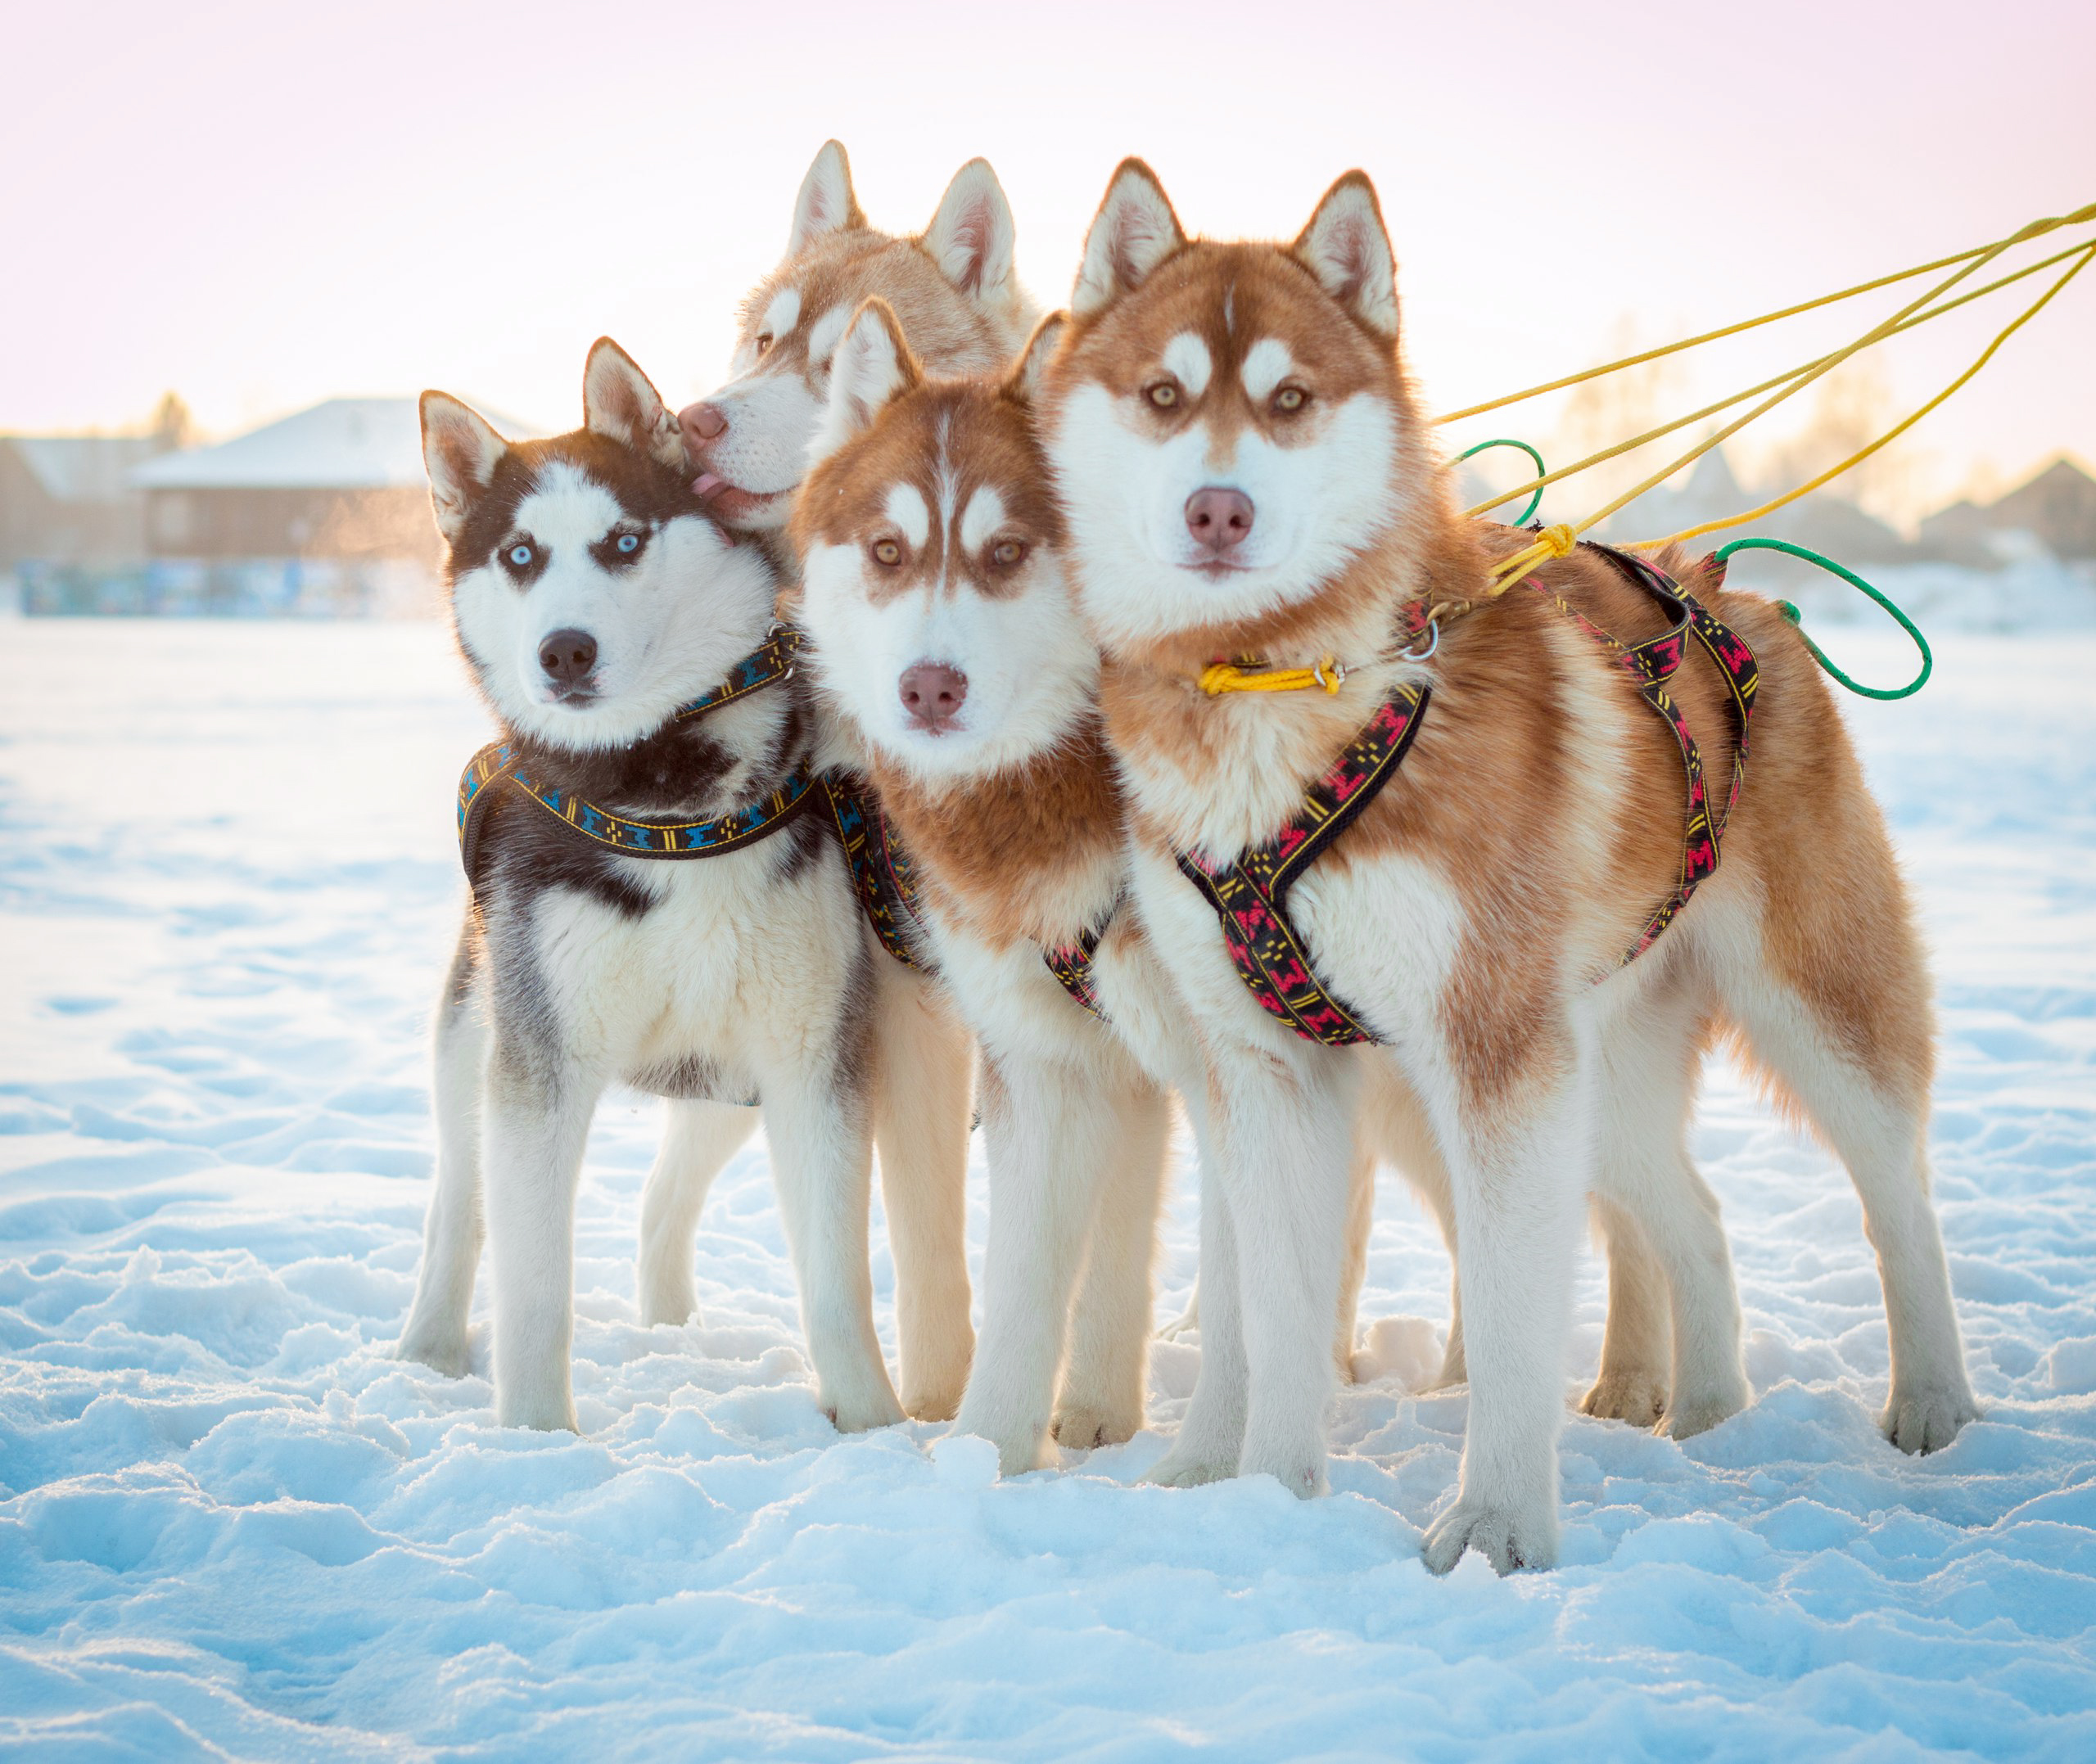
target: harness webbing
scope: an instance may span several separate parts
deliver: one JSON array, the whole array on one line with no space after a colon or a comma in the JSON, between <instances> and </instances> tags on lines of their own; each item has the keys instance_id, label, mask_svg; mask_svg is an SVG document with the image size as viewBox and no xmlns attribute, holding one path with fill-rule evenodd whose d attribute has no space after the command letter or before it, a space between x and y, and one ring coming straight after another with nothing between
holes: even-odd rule
<instances>
[{"instance_id":1,"label":"harness webbing","mask_svg":"<svg viewBox=\"0 0 2096 1764\"><path fill-rule=\"evenodd\" d=\"M676 822L620 816L576 795L540 783L519 769L520 756L510 743L494 743L481 750L467 765L458 787L458 825L462 863L471 882L476 872L480 837L495 793L490 787L505 783L549 813L565 830L593 844L622 855L653 859L693 859L720 855L757 842L784 828L806 805L815 778L805 760L766 796L718 817L695 822Z\"/></svg>"},{"instance_id":2,"label":"harness webbing","mask_svg":"<svg viewBox=\"0 0 2096 1764\"><path fill-rule=\"evenodd\" d=\"M882 810L871 782L859 773L838 770L824 778L833 819L847 859L860 905L879 941L891 956L913 969L928 969L930 963L919 942L924 922L913 860ZM1074 944L1042 949L1043 962L1073 1000L1095 1017L1106 1020L1093 980L1092 958L1120 903L1118 898L1096 926L1086 929Z\"/></svg>"},{"instance_id":3,"label":"harness webbing","mask_svg":"<svg viewBox=\"0 0 2096 1764\"><path fill-rule=\"evenodd\" d=\"M1379 1039L1318 976L1285 908L1290 887L1396 774L1428 711L1430 687L1401 686L1306 793L1303 809L1272 839L1218 866L1205 865L1190 854L1176 854L1180 869L1196 884L1217 914L1226 947L1242 980L1258 1003L1304 1039L1336 1047ZM1624 644L1540 583L1534 584L1590 636L1612 651L1646 703L1665 720L1679 745L1687 780L1687 814L1681 869L1674 891L1653 914L1618 965L1626 964L1650 947L1719 864L1722 832L1743 787L1749 725L1759 674L1753 652L1741 638L1669 576L1644 559L1596 544L1591 546L1672 615L1668 630L1640 644ZM1692 634L1715 663L1726 683L1735 738L1732 773L1725 801L1714 811L1710 805L1701 754L1685 718L1663 683L1679 669Z\"/></svg>"},{"instance_id":4,"label":"harness webbing","mask_svg":"<svg viewBox=\"0 0 2096 1764\"><path fill-rule=\"evenodd\" d=\"M1421 685L1400 687L1354 738L1337 760L1306 792L1304 809L1273 838L1219 867L1207 867L1189 854L1177 854L1178 867L1199 887L1218 916L1226 945L1243 981L1258 1004L1305 1039L1337 1047L1377 1039L1318 977L1285 908L1289 889L1396 774L1425 717L1431 688Z\"/></svg>"},{"instance_id":5,"label":"harness webbing","mask_svg":"<svg viewBox=\"0 0 2096 1764\"><path fill-rule=\"evenodd\" d=\"M835 770L827 775L824 781L829 809L861 907L880 943L891 957L916 970L928 965L918 952L915 932L921 923L914 869L908 855L893 835L869 780L856 772Z\"/></svg>"},{"instance_id":6,"label":"harness webbing","mask_svg":"<svg viewBox=\"0 0 2096 1764\"><path fill-rule=\"evenodd\" d=\"M735 665L725 680L711 691L682 706L672 714L671 721L683 721L717 708L760 688L791 677L804 636L796 626L775 624L759 647Z\"/></svg>"},{"instance_id":7,"label":"harness webbing","mask_svg":"<svg viewBox=\"0 0 2096 1764\"><path fill-rule=\"evenodd\" d=\"M572 836L624 855L653 859L696 859L743 849L784 828L806 806L815 779L806 759L768 792L722 815L693 823L620 815L528 774L517 743L496 742L484 747L468 763L457 788L457 828L462 864L471 887L477 873L480 840L500 784L535 802ZM685 721L792 675L802 634L792 626L775 625L758 647L737 664L720 685L673 711L671 722Z\"/></svg>"},{"instance_id":8,"label":"harness webbing","mask_svg":"<svg viewBox=\"0 0 2096 1764\"><path fill-rule=\"evenodd\" d=\"M1641 644L1627 645L1593 624L1539 582L1534 584L1594 639L1612 650L1646 702L1665 720L1680 747L1687 781L1687 810L1679 880L1674 894L1658 908L1618 965L1625 965L1651 946L1719 864L1722 832L1743 787L1750 717L1758 681L1758 665L1750 647L1670 577L1647 560L1591 541L1588 545L1674 615L1668 631ZM1683 713L1663 684L1680 667L1691 634L1711 657L1726 684L1734 736L1733 766L1725 802L1712 810L1701 751ZM1722 566L1714 566L1717 580L1722 580Z\"/></svg>"},{"instance_id":9,"label":"harness webbing","mask_svg":"<svg viewBox=\"0 0 2096 1764\"><path fill-rule=\"evenodd\" d=\"M1100 944L1122 905L1118 896L1097 923L1082 932L1075 943L1042 950L1043 959L1050 971L1076 1003L1101 1022L1109 1020L1097 993L1093 960Z\"/></svg>"}]
</instances>

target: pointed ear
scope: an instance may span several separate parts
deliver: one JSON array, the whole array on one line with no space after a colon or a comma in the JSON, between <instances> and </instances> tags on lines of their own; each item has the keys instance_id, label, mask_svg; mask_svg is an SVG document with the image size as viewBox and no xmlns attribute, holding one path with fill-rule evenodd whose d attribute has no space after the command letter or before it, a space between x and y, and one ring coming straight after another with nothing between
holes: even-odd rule
<instances>
[{"instance_id":1,"label":"pointed ear","mask_svg":"<svg viewBox=\"0 0 2096 1764\"><path fill-rule=\"evenodd\" d=\"M1118 169L1086 240L1083 259L1071 299L1071 310L1079 316L1091 316L1119 296L1132 291L1163 259L1184 245L1186 239L1170 202L1152 171L1141 160L1130 157Z\"/></svg>"},{"instance_id":2,"label":"pointed ear","mask_svg":"<svg viewBox=\"0 0 2096 1764\"><path fill-rule=\"evenodd\" d=\"M1045 367L1070 327L1070 314L1059 310L1048 314L1041 320L1006 376L1001 389L1005 395L1023 404L1031 404L1037 399Z\"/></svg>"},{"instance_id":3,"label":"pointed ear","mask_svg":"<svg viewBox=\"0 0 2096 1764\"><path fill-rule=\"evenodd\" d=\"M907 345L895 314L884 300L873 296L861 304L841 338L832 360L828 404L807 451L810 467L829 457L863 431L895 396L923 381L924 370Z\"/></svg>"},{"instance_id":4,"label":"pointed ear","mask_svg":"<svg viewBox=\"0 0 2096 1764\"><path fill-rule=\"evenodd\" d=\"M919 241L952 286L964 294L987 302L1006 293L1011 281L1016 229L1006 196L988 161L978 157L966 164L952 179L927 231Z\"/></svg>"},{"instance_id":5,"label":"pointed ear","mask_svg":"<svg viewBox=\"0 0 2096 1764\"><path fill-rule=\"evenodd\" d=\"M616 342L606 336L593 345L586 362L583 393L585 428L648 455L665 465L680 471L686 462L678 422L645 375Z\"/></svg>"},{"instance_id":6,"label":"pointed ear","mask_svg":"<svg viewBox=\"0 0 2096 1764\"><path fill-rule=\"evenodd\" d=\"M425 390L419 403L424 457L436 526L448 544L456 543L477 497L488 485L509 444L480 416L459 400L437 390Z\"/></svg>"},{"instance_id":7,"label":"pointed ear","mask_svg":"<svg viewBox=\"0 0 2096 1764\"><path fill-rule=\"evenodd\" d=\"M1383 336L1394 338L1398 332L1399 310L1395 290L1394 255L1372 184L1365 174L1357 169L1347 173L1330 188L1293 247L1293 255L1308 268L1330 296L1368 328Z\"/></svg>"},{"instance_id":8,"label":"pointed ear","mask_svg":"<svg viewBox=\"0 0 2096 1764\"><path fill-rule=\"evenodd\" d=\"M807 171L797 196L786 255L797 255L815 240L830 232L864 228L867 222L856 200L847 153L841 143L833 138L824 144Z\"/></svg>"}]
</instances>

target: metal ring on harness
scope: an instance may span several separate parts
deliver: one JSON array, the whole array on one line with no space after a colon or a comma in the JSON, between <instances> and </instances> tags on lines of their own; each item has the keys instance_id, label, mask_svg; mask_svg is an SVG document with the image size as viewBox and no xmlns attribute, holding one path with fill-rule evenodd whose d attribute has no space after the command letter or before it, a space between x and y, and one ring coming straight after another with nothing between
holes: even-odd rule
<instances>
[{"instance_id":1,"label":"metal ring on harness","mask_svg":"<svg viewBox=\"0 0 2096 1764\"><path fill-rule=\"evenodd\" d=\"M1431 658L1437 652L1439 638L1439 621L1438 616L1429 620L1425 631L1426 646L1423 650L1400 651L1394 659L1400 661L1421 661Z\"/></svg>"}]
</instances>

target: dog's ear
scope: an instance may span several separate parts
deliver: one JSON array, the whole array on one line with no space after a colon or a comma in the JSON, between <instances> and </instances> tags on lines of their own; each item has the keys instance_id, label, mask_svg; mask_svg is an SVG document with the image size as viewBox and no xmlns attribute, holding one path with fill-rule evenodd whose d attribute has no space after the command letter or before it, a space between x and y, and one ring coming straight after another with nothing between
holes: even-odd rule
<instances>
[{"instance_id":1,"label":"dog's ear","mask_svg":"<svg viewBox=\"0 0 2096 1764\"><path fill-rule=\"evenodd\" d=\"M1005 395L1023 404L1032 404L1037 397L1046 366L1068 331L1071 322L1069 313L1059 310L1046 315L1037 325L1008 373L1001 389Z\"/></svg>"},{"instance_id":2,"label":"dog's ear","mask_svg":"<svg viewBox=\"0 0 2096 1764\"><path fill-rule=\"evenodd\" d=\"M830 232L864 228L867 222L856 200L847 153L842 143L833 139L825 142L807 171L797 196L786 255L797 255L815 240Z\"/></svg>"},{"instance_id":3,"label":"dog's ear","mask_svg":"<svg viewBox=\"0 0 2096 1764\"><path fill-rule=\"evenodd\" d=\"M1395 338L1400 325L1394 255L1372 183L1362 171L1348 171L1329 189L1292 249L1294 257L1309 268L1328 293L1366 327L1384 337Z\"/></svg>"},{"instance_id":4,"label":"dog's ear","mask_svg":"<svg viewBox=\"0 0 2096 1764\"><path fill-rule=\"evenodd\" d=\"M487 422L459 400L437 390L425 390L419 404L423 451L436 524L448 544L457 542L474 502L490 483L508 444Z\"/></svg>"},{"instance_id":5,"label":"dog's ear","mask_svg":"<svg viewBox=\"0 0 2096 1764\"><path fill-rule=\"evenodd\" d=\"M1159 263L1186 242L1170 201L1154 174L1141 160L1129 157L1118 166L1086 240L1083 258L1069 304L1077 316L1091 316L1116 298L1135 290Z\"/></svg>"},{"instance_id":6,"label":"dog's ear","mask_svg":"<svg viewBox=\"0 0 2096 1764\"><path fill-rule=\"evenodd\" d=\"M1005 296L1010 287L1015 241L1015 226L1008 201L989 162L979 157L967 163L952 178L920 243L956 291L987 303Z\"/></svg>"},{"instance_id":7,"label":"dog's ear","mask_svg":"<svg viewBox=\"0 0 2096 1764\"><path fill-rule=\"evenodd\" d=\"M879 297L871 297L860 304L840 341L832 359L828 404L807 451L811 467L832 454L865 430L892 398L923 381L923 368L910 349L893 309Z\"/></svg>"},{"instance_id":8,"label":"dog's ear","mask_svg":"<svg viewBox=\"0 0 2096 1764\"><path fill-rule=\"evenodd\" d=\"M666 466L681 471L686 461L678 422L644 373L613 340L605 336L593 344L585 366L583 395L585 427L591 431L646 453Z\"/></svg>"}]
</instances>

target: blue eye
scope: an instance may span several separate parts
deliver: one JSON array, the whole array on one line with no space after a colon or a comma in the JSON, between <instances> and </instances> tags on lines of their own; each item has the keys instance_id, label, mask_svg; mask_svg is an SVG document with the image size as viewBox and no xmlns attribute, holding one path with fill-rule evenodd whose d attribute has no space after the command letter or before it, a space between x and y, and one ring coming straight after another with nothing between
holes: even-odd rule
<instances>
[{"instance_id":1,"label":"blue eye","mask_svg":"<svg viewBox=\"0 0 2096 1764\"><path fill-rule=\"evenodd\" d=\"M534 553L529 545L521 544L512 548L508 554L509 562L519 568L529 567L533 560Z\"/></svg>"},{"instance_id":2,"label":"blue eye","mask_svg":"<svg viewBox=\"0 0 2096 1764\"><path fill-rule=\"evenodd\" d=\"M638 550L640 544L639 536L631 533L623 533L619 535L617 543L617 548L620 553L630 554Z\"/></svg>"}]
</instances>

